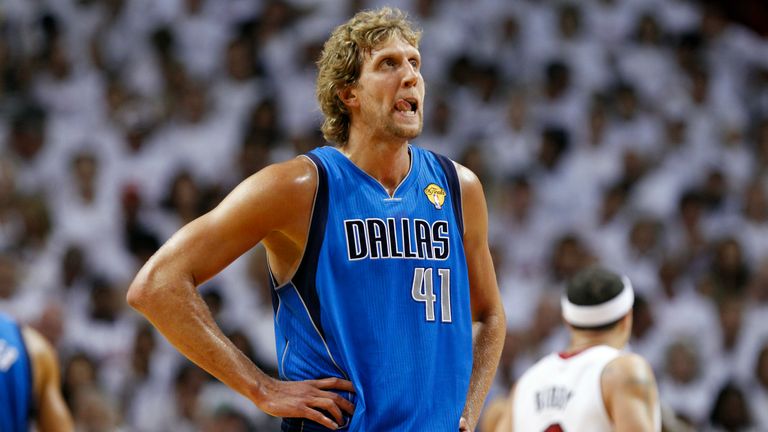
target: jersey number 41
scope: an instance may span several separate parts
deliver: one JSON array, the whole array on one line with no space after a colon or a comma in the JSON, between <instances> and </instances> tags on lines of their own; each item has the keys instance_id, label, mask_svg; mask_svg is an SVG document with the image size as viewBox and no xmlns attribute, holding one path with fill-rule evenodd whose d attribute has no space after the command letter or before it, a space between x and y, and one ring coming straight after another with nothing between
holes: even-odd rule
<instances>
[{"instance_id":1,"label":"jersey number 41","mask_svg":"<svg viewBox=\"0 0 768 432\"><path fill-rule=\"evenodd\" d=\"M414 269L414 275L411 294L413 299L418 302L423 302L425 306L426 321L431 322L435 321L435 308L436 296L434 291L433 274L433 269L418 267ZM452 322L451 313L450 272L449 268L437 269L437 274L440 280L440 306L441 322L448 323Z\"/></svg>"}]
</instances>

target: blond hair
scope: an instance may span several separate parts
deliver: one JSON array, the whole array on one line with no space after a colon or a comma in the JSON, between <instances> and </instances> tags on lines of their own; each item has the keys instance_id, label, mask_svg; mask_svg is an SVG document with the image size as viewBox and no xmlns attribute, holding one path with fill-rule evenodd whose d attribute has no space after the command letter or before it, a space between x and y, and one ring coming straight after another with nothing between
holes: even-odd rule
<instances>
[{"instance_id":1,"label":"blond hair","mask_svg":"<svg viewBox=\"0 0 768 432\"><path fill-rule=\"evenodd\" d=\"M417 48L421 34L407 18L406 14L398 9L386 7L381 9L359 12L348 21L335 29L324 45L322 53L317 63L319 71L316 86L316 94L324 119L321 129L326 140L342 145L346 144L349 137L350 117L347 108L339 97L339 91L355 84L359 77L365 55L378 46L397 36Z\"/></svg>"}]
</instances>

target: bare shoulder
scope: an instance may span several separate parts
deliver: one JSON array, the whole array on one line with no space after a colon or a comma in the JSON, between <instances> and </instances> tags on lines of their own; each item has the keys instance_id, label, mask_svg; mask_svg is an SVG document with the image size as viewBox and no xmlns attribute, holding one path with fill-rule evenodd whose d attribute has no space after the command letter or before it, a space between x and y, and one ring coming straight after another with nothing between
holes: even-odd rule
<instances>
[{"instance_id":1,"label":"bare shoulder","mask_svg":"<svg viewBox=\"0 0 768 432\"><path fill-rule=\"evenodd\" d=\"M457 162L453 161L456 168L457 174L463 191L479 190L480 191L482 190L482 186L480 180L474 172L468 168Z\"/></svg>"},{"instance_id":2,"label":"bare shoulder","mask_svg":"<svg viewBox=\"0 0 768 432\"><path fill-rule=\"evenodd\" d=\"M487 216L486 203L483 188L480 180L473 171L457 162L453 161L455 166L461 189L464 218L471 224L478 220L483 221Z\"/></svg>"},{"instance_id":3,"label":"bare shoulder","mask_svg":"<svg viewBox=\"0 0 768 432\"><path fill-rule=\"evenodd\" d=\"M317 171L315 165L308 158L300 156L287 161L274 164L268 166L246 179L241 185L245 185L249 188L257 188L257 190L275 193L308 194L313 195L317 184Z\"/></svg>"},{"instance_id":4,"label":"bare shoulder","mask_svg":"<svg viewBox=\"0 0 768 432\"><path fill-rule=\"evenodd\" d=\"M603 371L601 379L603 388L609 395L619 393L632 393L641 396L648 394L656 388L654 373L648 361L641 356L634 353L624 353L606 365Z\"/></svg>"},{"instance_id":5,"label":"bare shoulder","mask_svg":"<svg viewBox=\"0 0 768 432\"><path fill-rule=\"evenodd\" d=\"M255 240L259 241L270 232L296 229L290 227L305 213L310 212L317 185L317 172L313 163L305 157L298 157L287 161L270 165L252 175L239 184L229 195L211 214L210 221L222 221L230 226L241 225L244 230L255 234L254 230L264 230Z\"/></svg>"},{"instance_id":6,"label":"bare shoulder","mask_svg":"<svg viewBox=\"0 0 768 432\"><path fill-rule=\"evenodd\" d=\"M622 378L629 378L644 379L653 378L653 372L650 365L646 359L639 355L634 353L624 353L607 364L604 370L603 375L604 380L621 380Z\"/></svg>"},{"instance_id":7,"label":"bare shoulder","mask_svg":"<svg viewBox=\"0 0 768 432\"><path fill-rule=\"evenodd\" d=\"M487 242L488 220L487 205L482 185L480 180L474 172L468 168L454 161L461 188L461 194L462 210L464 222L464 235L465 249L473 244L482 249L487 249Z\"/></svg>"},{"instance_id":8,"label":"bare shoulder","mask_svg":"<svg viewBox=\"0 0 768 432\"><path fill-rule=\"evenodd\" d=\"M604 369L601 378L601 384L605 408L616 430L660 431L660 422L657 387L651 366L644 358L636 354L626 353L611 361Z\"/></svg>"},{"instance_id":9,"label":"bare shoulder","mask_svg":"<svg viewBox=\"0 0 768 432\"><path fill-rule=\"evenodd\" d=\"M54 351L52 346L45 338L42 334L30 327L24 326L22 330L25 345L30 356L35 360L44 359L49 357L53 358L53 353Z\"/></svg>"}]
</instances>

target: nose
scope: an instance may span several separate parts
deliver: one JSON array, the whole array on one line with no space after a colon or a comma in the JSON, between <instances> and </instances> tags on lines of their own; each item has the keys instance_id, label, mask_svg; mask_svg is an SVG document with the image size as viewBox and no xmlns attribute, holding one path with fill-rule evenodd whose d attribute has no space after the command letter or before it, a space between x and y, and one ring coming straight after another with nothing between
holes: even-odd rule
<instances>
[{"instance_id":1,"label":"nose","mask_svg":"<svg viewBox=\"0 0 768 432\"><path fill-rule=\"evenodd\" d=\"M412 64L405 62L405 70L403 78L403 87L409 88L414 86L418 83L419 77L419 73Z\"/></svg>"}]
</instances>

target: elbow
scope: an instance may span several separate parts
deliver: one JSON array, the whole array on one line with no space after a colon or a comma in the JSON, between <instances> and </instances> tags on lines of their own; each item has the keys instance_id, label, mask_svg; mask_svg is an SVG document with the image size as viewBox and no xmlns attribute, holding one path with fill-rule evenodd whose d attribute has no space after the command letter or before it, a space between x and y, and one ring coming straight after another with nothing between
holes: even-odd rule
<instances>
[{"instance_id":1,"label":"elbow","mask_svg":"<svg viewBox=\"0 0 768 432\"><path fill-rule=\"evenodd\" d=\"M145 265L137 275L129 287L126 296L126 301L129 306L141 313L144 314L154 301L157 296L158 288L156 270L149 265Z\"/></svg>"},{"instance_id":2,"label":"elbow","mask_svg":"<svg viewBox=\"0 0 768 432\"><path fill-rule=\"evenodd\" d=\"M195 289L194 277L181 271L175 266L170 265L166 262L150 260L139 272L129 287L125 297L128 305L146 317L156 316L167 312L168 307L186 296Z\"/></svg>"},{"instance_id":3,"label":"elbow","mask_svg":"<svg viewBox=\"0 0 768 432\"><path fill-rule=\"evenodd\" d=\"M495 332L501 334L506 334L506 315L503 307L500 303L492 307L480 314L476 321Z\"/></svg>"},{"instance_id":4,"label":"elbow","mask_svg":"<svg viewBox=\"0 0 768 432\"><path fill-rule=\"evenodd\" d=\"M492 316L490 319L495 330L497 335L503 339L506 335L507 324L505 312L503 307L498 307L496 312Z\"/></svg>"},{"instance_id":5,"label":"elbow","mask_svg":"<svg viewBox=\"0 0 768 432\"><path fill-rule=\"evenodd\" d=\"M139 276L131 283L126 295L126 301L129 306L137 311L141 311L143 306L147 303L147 299L150 290L147 285L146 281L139 280Z\"/></svg>"},{"instance_id":6,"label":"elbow","mask_svg":"<svg viewBox=\"0 0 768 432\"><path fill-rule=\"evenodd\" d=\"M501 303L498 307L498 311L497 315L499 323L498 324L504 331L505 335L506 334L506 330L507 322L506 313Z\"/></svg>"}]
</instances>

